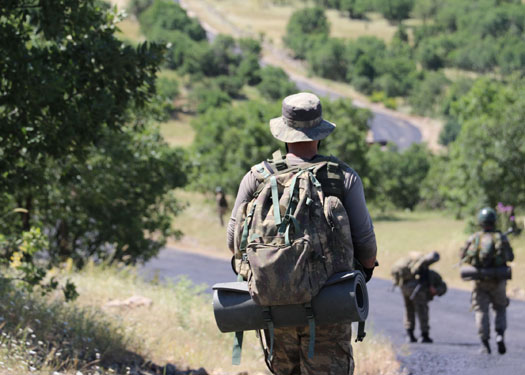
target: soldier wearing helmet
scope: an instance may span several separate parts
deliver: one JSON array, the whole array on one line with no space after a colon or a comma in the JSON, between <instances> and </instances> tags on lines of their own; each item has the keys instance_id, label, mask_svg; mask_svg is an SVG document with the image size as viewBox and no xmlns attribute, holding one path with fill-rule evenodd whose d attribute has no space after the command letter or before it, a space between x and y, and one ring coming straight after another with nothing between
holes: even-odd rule
<instances>
[{"instance_id":1,"label":"soldier wearing helmet","mask_svg":"<svg viewBox=\"0 0 525 375\"><path fill-rule=\"evenodd\" d=\"M492 277L482 277L474 281L474 286L472 294L472 308L475 313L475 318L478 331L482 344L481 351L487 354L491 354L490 337L489 308L491 304L495 314L496 341L499 354L504 354L506 350L504 339L504 333L507 327L506 314L506 308L509 304L509 300L506 295L506 278L494 276ZM470 237L460 252L461 262L468 264L482 271L505 266L507 262L513 261L514 255L506 235L496 229L496 213L491 207L485 207L478 212L478 223L481 229Z\"/></svg>"}]
</instances>

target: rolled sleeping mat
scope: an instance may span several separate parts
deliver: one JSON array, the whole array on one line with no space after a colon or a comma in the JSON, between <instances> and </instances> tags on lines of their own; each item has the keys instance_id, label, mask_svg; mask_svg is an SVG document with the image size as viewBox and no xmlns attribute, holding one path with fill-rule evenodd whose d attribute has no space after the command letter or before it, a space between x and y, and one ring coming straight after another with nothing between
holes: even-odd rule
<instances>
[{"instance_id":1,"label":"rolled sleeping mat","mask_svg":"<svg viewBox=\"0 0 525 375\"><path fill-rule=\"evenodd\" d=\"M467 281L474 280L494 279L509 280L512 278L511 268L507 266L494 267L484 268L477 268L473 266L469 265L463 265L460 269L460 274L462 279Z\"/></svg>"},{"instance_id":2,"label":"rolled sleeping mat","mask_svg":"<svg viewBox=\"0 0 525 375\"><path fill-rule=\"evenodd\" d=\"M368 297L365 279L360 271L335 273L326 283L317 295L313 298L311 303L316 325L320 325L349 322L365 321L368 315ZM217 325L221 332L232 332L263 329L267 327L264 316L263 307L255 303L250 296L247 282L230 282L213 285L213 303L214 313ZM285 305L271 306L270 310L274 327L309 326L305 308L301 303L293 305Z\"/></svg>"}]
</instances>

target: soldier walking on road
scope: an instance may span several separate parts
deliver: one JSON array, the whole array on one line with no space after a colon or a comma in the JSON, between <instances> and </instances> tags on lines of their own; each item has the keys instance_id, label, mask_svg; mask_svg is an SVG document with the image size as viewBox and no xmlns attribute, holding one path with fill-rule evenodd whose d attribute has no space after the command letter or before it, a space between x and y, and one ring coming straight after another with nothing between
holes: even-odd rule
<instances>
[{"instance_id":1,"label":"soldier walking on road","mask_svg":"<svg viewBox=\"0 0 525 375\"><path fill-rule=\"evenodd\" d=\"M498 272L507 269L506 263L513 261L514 257L513 251L506 236L495 228L497 218L494 209L486 207L479 211L478 222L482 229L471 236L460 252L461 263L466 263L476 268L480 275L475 281L471 299L478 331L482 344L481 352L491 354L490 340L490 334L489 308L491 304L495 314L496 343L500 354L504 354L506 350L504 339L504 333L507 327L506 309L510 301L506 295L506 279L510 276L510 272Z\"/></svg>"},{"instance_id":2,"label":"soldier walking on road","mask_svg":"<svg viewBox=\"0 0 525 375\"><path fill-rule=\"evenodd\" d=\"M234 252L239 218L238 210L252 200L258 192L258 187L275 172L305 165L323 165L324 176L320 171L315 182L319 182L326 199L338 197L342 203L344 214L349 225L344 227L344 241L348 240L350 248L348 256L358 260L363 267L367 281L371 278L376 262L376 243L374 231L365 200L362 182L357 173L347 165L335 158L318 155L319 141L327 136L335 129L335 125L323 119L320 99L311 93L299 93L285 98L282 105L282 116L271 120L269 125L273 136L286 144L287 153L284 158L277 151L271 161L261 163L253 167L242 179L228 227L228 246ZM333 325L315 327L315 356L309 355L309 344L312 331L307 327L293 327L275 328L273 336L275 340L271 365L275 374L282 375L300 374L307 375L343 375L353 374L354 364L351 343L351 326L348 322ZM315 238L329 238L330 233L324 233ZM281 215L277 205L275 217ZM327 253L325 258L331 259L334 255ZM306 204L314 204L310 198ZM333 245L329 252L335 252Z\"/></svg>"},{"instance_id":3,"label":"soldier walking on road","mask_svg":"<svg viewBox=\"0 0 525 375\"><path fill-rule=\"evenodd\" d=\"M222 187L218 186L217 186L215 190L215 194L217 210L221 226L224 226L224 221L223 217L226 212L228 207L228 203Z\"/></svg>"},{"instance_id":4,"label":"soldier walking on road","mask_svg":"<svg viewBox=\"0 0 525 375\"><path fill-rule=\"evenodd\" d=\"M400 287L403 297L405 308L404 324L407 334L407 341L413 343L417 342L414 332L416 321L416 314L419 321L422 343L432 343L433 341L429 336L429 311L428 302L432 300L434 296L442 296L447 291L447 286L438 273L429 269L430 265L438 261L441 258L437 252L432 252L428 254L422 254L416 252L407 257L401 259L396 262L392 268L391 273L395 285Z\"/></svg>"}]
</instances>

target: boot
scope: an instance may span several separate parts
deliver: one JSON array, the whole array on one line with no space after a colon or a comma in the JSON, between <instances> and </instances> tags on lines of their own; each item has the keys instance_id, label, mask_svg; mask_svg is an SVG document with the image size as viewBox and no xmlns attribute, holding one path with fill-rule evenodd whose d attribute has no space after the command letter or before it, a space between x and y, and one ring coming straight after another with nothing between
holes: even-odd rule
<instances>
[{"instance_id":1,"label":"boot","mask_svg":"<svg viewBox=\"0 0 525 375\"><path fill-rule=\"evenodd\" d=\"M503 333L498 333L496 337L496 341L498 349L498 353L502 355L506 353L506 347L504 341Z\"/></svg>"},{"instance_id":2,"label":"boot","mask_svg":"<svg viewBox=\"0 0 525 375\"><path fill-rule=\"evenodd\" d=\"M429 337L429 333L427 332L422 332L422 334L420 342L423 343L433 343L433 340Z\"/></svg>"},{"instance_id":3,"label":"boot","mask_svg":"<svg viewBox=\"0 0 525 375\"><path fill-rule=\"evenodd\" d=\"M482 339L482 345L480 351L480 353L485 354L491 354L491 350L490 346L489 341L488 339Z\"/></svg>"},{"instance_id":4,"label":"boot","mask_svg":"<svg viewBox=\"0 0 525 375\"><path fill-rule=\"evenodd\" d=\"M414 330L408 329L406 330L407 334L407 342L414 343L418 342L417 341L417 339L414 335Z\"/></svg>"}]
</instances>

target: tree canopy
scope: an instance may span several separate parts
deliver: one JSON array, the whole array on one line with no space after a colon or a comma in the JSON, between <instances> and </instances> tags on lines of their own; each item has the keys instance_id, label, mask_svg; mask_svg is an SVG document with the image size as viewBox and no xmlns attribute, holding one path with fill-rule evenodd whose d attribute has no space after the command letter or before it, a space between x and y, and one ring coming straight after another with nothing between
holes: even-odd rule
<instances>
[{"instance_id":1,"label":"tree canopy","mask_svg":"<svg viewBox=\"0 0 525 375\"><path fill-rule=\"evenodd\" d=\"M36 241L48 256L38 258L52 264L71 258L80 267L87 255L96 255L97 259L132 262L148 259L156 253L173 231L169 223L169 216L177 210L177 204L169 195L170 190L185 183L185 157L181 151L172 149L163 143L157 131L147 123L155 99L155 81L164 48L156 44L142 44L132 47L121 42L114 35L118 18L105 4L97 1L65 0L5 1L0 9L0 112L1 123L0 132L0 248L4 260L14 259L12 254L20 254L21 269L36 267L37 282L46 274L33 260L36 253L19 244L24 234L38 229L47 241Z\"/></svg>"}]
</instances>

